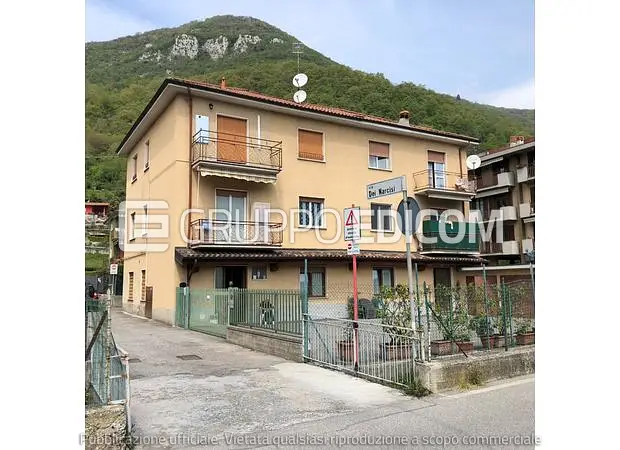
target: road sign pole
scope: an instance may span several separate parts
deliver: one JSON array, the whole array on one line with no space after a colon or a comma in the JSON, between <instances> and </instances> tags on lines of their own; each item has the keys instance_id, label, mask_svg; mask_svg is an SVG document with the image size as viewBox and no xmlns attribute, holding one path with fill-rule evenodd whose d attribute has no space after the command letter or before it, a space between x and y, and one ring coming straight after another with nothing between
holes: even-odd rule
<instances>
[{"instance_id":1,"label":"road sign pole","mask_svg":"<svg viewBox=\"0 0 620 450\"><path fill-rule=\"evenodd\" d=\"M359 367L359 350L358 327L358 299L357 276L357 257L354 253L352 262L353 268L353 309L354 321L353 325L354 329L354 370L357 371Z\"/></svg>"},{"instance_id":2,"label":"road sign pole","mask_svg":"<svg viewBox=\"0 0 620 450\"><path fill-rule=\"evenodd\" d=\"M416 328L415 323L415 313L413 281L413 273L411 251L410 235L412 235L411 230L407 189L403 189L403 195L405 223L405 231L406 253L408 277L408 287L411 315L411 326L414 337ZM416 359L416 347L412 341L413 358Z\"/></svg>"}]
</instances>

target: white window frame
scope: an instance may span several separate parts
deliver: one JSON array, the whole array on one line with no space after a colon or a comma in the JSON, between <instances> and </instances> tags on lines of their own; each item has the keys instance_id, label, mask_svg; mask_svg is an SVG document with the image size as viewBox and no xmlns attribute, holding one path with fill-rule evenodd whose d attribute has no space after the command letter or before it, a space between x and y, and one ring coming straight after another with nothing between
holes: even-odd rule
<instances>
[{"instance_id":1,"label":"white window frame","mask_svg":"<svg viewBox=\"0 0 620 450\"><path fill-rule=\"evenodd\" d=\"M324 221L324 214L323 214L325 199L304 197L299 197L299 226L305 228L322 228L325 226ZM308 205L317 204L321 207L318 214L318 224L316 223L316 219L312 213L313 208L310 206L310 210L302 209L302 203L307 203ZM308 214L308 223L303 225L302 221L302 215L305 216Z\"/></svg>"},{"instance_id":2,"label":"white window frame","mask_svg":"<svg viewBox=\"0 0 620 450\"><path fill-rule=\"evenodd\" d=\"M387 204L379 203L371 203L371 215L374 210L372 206L377 206L381 207L376 209L379 211L385 211L386 206L387 208L388 214L379 214L381 216L376 218L376 224L381 227L376 228L372 228L372 216L371 219L371 231L382 232L394 232L394 222L391 217L389 217L389 212L391 209L391 205ZM390 218L389 219L389 229L383 228L384 222L386 215Z\"/></svg>"}]
</instances>

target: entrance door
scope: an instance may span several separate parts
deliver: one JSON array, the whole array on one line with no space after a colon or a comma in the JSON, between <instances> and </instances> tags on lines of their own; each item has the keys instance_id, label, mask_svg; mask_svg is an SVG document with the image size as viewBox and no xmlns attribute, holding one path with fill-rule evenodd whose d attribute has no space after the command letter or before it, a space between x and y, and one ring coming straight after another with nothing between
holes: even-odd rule
<instances>
[{"instance_id":1,"label":"entrance door","mask_svg":"<svg viewBox=\"0 0 620 450\"><path fill-rule=\"evenodd\" d=\"M147 286L146 288L145 301L145 317L152 319L152 311L153 291L153 287L151 286Z\"/></svg>"},{"instance_id":2,"label":"entrance door","mask_svg":"<svg viewBox=\"0 0 620 450\"><path fill-rule=\"evenodd\" d=\"M451 294L450 290L451 284L451 272L449 268L433 268L434 276L435 300L439 307L444 311L450 308L451 298L450 300Z\"/></svg>"},{"instance_id":3,"label":"entrance door","mask_svg":"<svg viewBox=\"0 0 620 450\"><path fill-rule=\"evenodd\" d=\"M218 160L232 162L247 162L247 120L223 116L217 116L217 134L218 138L217 151Z\"/></svg>"}]
</instances>

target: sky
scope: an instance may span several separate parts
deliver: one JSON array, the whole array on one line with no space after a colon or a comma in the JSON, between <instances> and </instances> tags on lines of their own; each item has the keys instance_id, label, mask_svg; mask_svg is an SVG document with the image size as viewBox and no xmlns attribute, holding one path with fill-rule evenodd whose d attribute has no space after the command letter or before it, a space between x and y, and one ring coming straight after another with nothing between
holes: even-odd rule
<instances>
[{"instance_id":1,"label":"sky","mask_svg":"<svg viewBox=\"0 0 620 450\"><path fill-rule=\"evenodd\" d=\"M86 0L86 41L103 41L164 27L175 27L193 20L202 20L208 17L227 14L254 17L269 23L294 36L307 46L342 64L371 73L383 73L393 84L407 81L423 85L436 91L491 105L515 108L534 108L534 0L274 0L266 1L244 0Z\"/></svg>"}]
</instances>

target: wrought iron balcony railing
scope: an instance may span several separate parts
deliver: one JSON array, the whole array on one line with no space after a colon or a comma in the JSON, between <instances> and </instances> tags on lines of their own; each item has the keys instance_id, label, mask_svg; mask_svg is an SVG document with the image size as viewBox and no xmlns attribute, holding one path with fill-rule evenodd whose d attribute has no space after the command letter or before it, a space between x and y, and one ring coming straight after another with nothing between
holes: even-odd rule
<instances>
[{"instance_id":1,"label":"wrought iron balcony railing","mask_svg":"<svg viewBox=\"0 0 620 450\"><path fill-rule=\"evenodd\" d=\"M282 141L276 141L248 136L244 136L202 130L193 135L192 154L192 164L197 164L203 162L217 163L229 165L235 165L280 171L282 167Z\"/></svg>"},{"instance_id":2,"label":"wrought iron balcony railing","mask_svg":"<svg viewBox=\"0 0 620 450\"><path fill-rule=\"evenodd\" d=\"M199 219L192 222L191 227L190 246L210 245L253 246L278 246L282 244L283 234L282 224L275 222L259 222Z\"/></svg>"},{"instance_id":3,"label":"wrought iron balcony railing","mask_svg":"<svg viewBox=\"0 0 620 450\"><path fill-rule=\"evenodd\" d=\"M413 173L414 185L414 190L417 192L431 189L449 191L474 193L477 185L468 179L466 175L462 175L458 173L443 171L444 170L426 169L424 170Z\"/></svg>"}]
</instances>

